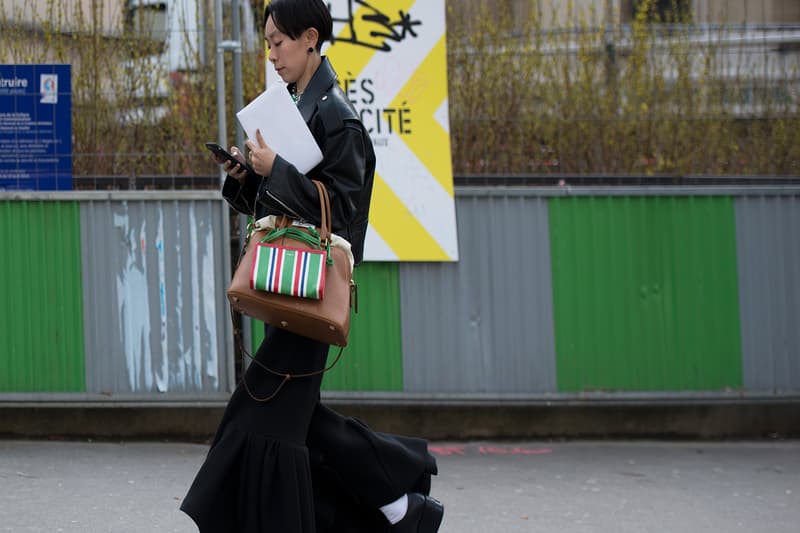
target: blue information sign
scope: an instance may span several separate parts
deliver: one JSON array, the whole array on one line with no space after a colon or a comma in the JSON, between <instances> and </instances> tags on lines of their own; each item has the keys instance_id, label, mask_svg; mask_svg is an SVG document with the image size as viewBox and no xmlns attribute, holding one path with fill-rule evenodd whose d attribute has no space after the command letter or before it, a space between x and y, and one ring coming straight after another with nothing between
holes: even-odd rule
<instances>
[{"instance_id":1,"label":"blue information sign","mask_svg":"<svg viewBox=\"0 0 800 533\"><path fill-rule=\"evenodd\" d=\"M0 189L67 190L72 188L71 65L0 65Z\"/></svg>"}]
</instances>

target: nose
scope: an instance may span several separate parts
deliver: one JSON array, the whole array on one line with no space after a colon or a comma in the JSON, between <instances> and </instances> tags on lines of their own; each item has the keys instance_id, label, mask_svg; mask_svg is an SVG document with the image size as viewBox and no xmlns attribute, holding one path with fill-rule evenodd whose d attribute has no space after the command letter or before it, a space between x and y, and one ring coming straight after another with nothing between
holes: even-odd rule
<instances>
[{"instance_id":1,"label":"nose","mask_svg":"<svg viewBox=\"0 0 800 533\"><path fill-rule=\"evenodd\" d=\"M268 59L270 62L274 64L276 61L276 55L274 49L275 48L269 48Z\"/></svg>"}]
</instances>

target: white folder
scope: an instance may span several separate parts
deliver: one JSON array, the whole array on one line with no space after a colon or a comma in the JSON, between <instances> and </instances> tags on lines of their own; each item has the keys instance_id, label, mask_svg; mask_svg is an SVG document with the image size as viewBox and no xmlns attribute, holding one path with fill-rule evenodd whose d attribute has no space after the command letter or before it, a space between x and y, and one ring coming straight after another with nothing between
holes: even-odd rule
<instances>
[{"instance_id":1,"label":"white folder","mask_svg":"<svg viewBox=\"0 0 800 533\"><path fill-rule=\"evenodd\" d=\"M274 84L236 114L237 118L249 139L257 143L256 129L259 130L265 142L279 155L297 168L301 173L306 174L322 161L322 153L285 85L281 84Z\"/></svg>"}]
</instances>

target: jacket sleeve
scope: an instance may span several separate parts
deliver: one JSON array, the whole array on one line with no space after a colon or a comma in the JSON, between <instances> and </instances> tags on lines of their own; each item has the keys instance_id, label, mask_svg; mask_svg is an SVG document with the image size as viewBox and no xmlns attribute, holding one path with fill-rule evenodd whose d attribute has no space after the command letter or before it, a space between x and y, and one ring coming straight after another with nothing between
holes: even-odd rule
<instances>
[{"instance_id":1,"label":"jacket sleeve","mask_svg":"<svg viewBox=\"0 0 800 533\"><path fill-rule=\"evenodd\" d=\"M222 195L235 210L243 214L251 216L255 215L254 211L256 195L262 178L255 175L247 174L244 185L234 178L228 175L223 185Z\"/></svg>"},{"instance_id":2,"label":"jacket sleeve","mask_svg":"<svg viewBox=\"0 0 800 533\"><path fill-rule=\"evenodd\" d=\"M344 121L343 127L326 136L322 162L311 172L311 177L320 181L326 185L331 203L333 230L339 232L346 229L355 217L357 203L364 185L364 178L367 161L367 149L362 129L359 123L352 121ZM314 224L320 224L319 198L316 188L308 177L298 171L296 167L277 155L271 175L262 181L258 191L258 201L263 203L269 208L278 208L283 212Z\"/></svg>"}]
</instances>

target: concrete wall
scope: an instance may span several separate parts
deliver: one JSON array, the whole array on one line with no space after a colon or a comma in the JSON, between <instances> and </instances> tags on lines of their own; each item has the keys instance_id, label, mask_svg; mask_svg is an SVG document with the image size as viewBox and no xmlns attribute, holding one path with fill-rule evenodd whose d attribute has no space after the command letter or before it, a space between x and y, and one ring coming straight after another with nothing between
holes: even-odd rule
<instances>
[{"instance_id":1,"label":"concrete wall","mask_svg":"<svg viewBox=\"0 0 800 533\"><path fill-rule=\"evenodd\" d=\"M61 31L71 31L99 27L102 35L115 35L120 33L122 28L124 2L120 0L112 2L104 2L93 0L5 0L0 3L0 20L12 21L15 25L27 26L33 29L39 29L45 26Z\"/></svg>"},{"instance_id":2,"label":"concrete wall","mask_svg":"<svg viewBox=\"0 0 800 533\"><path fill-rule=\"evenodd\" d=\"M693 14L696 22L703 23L765 24L782 23L786 24L793 23L800 24L800 3L796 0L697 0L693 6Z\"/></svg>"}]
</instances>

